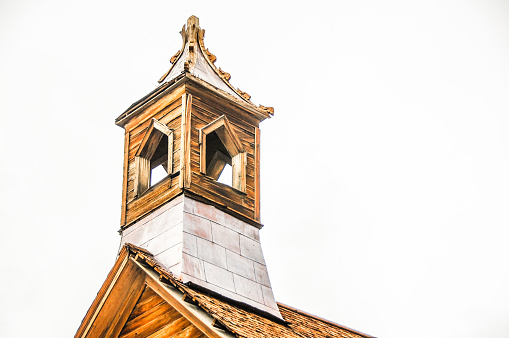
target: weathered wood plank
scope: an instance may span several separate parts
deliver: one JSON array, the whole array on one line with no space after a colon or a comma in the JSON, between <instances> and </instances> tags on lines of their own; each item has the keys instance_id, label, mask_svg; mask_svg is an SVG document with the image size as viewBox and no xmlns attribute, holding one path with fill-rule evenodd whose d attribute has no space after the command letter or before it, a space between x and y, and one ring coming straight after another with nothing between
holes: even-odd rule
<instances>
[{"instance_id":1,"label":"weathered wood plank","mask_svg":"<svg viewBox=\"0 0 509 338\"><path fill-rule=\"evenodd\" d=\"M151 288L145 287L145 289L133 310L132 311L127 322L139 316L153 308L163 302L165 301L157 295Z\"/></svg>"},{"instance_id":2,"label":"weathered wood plank","mask_svg":"<svg viewBox=\"0 0 509 338\"><path fill-rule=\"evenodd\" d=\"M130 286L129 295L124 299L123 303L115 308L116 312L114 316L110 321L111 325L109 330L105 332L104 337L118 337L119 334L128 318L130 313L135 306L137 301L140 297L144 289L143 285L145 281L145 275L141 272L136 279Z\"/></svg>"},{"instance_id":3,"label":"weathered wood plank","mask_svg":"<svg viewBox=\"0 0 509 338\"><path fill-rule=\"evenodd\" d=\"M156 208L167 202L181 193L181 190L178 185L178 177L170 180L168 177L168 182L161 184L161 182L152 190L147 191L144 195L128 203L127 208L126 225L128 225L147 214Z\"/></svg>"},{"instance_id":4,"label":"weathered wood plank","mask_svg":"<svg viewBox=\"0 0 509 338\"><path fill-rule=\"evenodd\" d=\"M225 115L229 121L231 126L237 134L240 139L244 142L248 142L249 143L254 144L254 131L249 131L229 119L231 118ZM203 114L200 114L199 111L193 111L193 128L199 129L204 127L214 121L216 119L212 119L212 116L208 117ZM219 117L219 116L215 118L217 119Z\"/></svg>"},{"instance_id":5,"label":"weathered wood plank","mask_svg":"<svg viewBox=\"0 0 509 338\"><path fill-rule=\"evenodd\" d=\"M191 180L191 167L190 163L191 139L191 116L192 94L183 94L182 97L182 108L181 131L181 154L180 167L179 184L180 188L189 188Z\"/></svg>"},{"instance_id":6,"label":"weathered wood plank","mask_svg":"<svg viewBox=\"0 0 509 338\"><path fill-rule=\"evenodd\" d=\"M171 322L156 332L146 338L158 338L169 337L173 338L178 337L183 332L188 332L190 328L195 328L188 320L181 316L181 317ZM198 330L199 334L202 332Z\"/></svg>"},{"instance_id":7,"label":"weathered wood plank","mask_svg":"<svg viewBox=\"0 0 509 338\"><path fill-rule=\"evenodd\" d=\"M130 142L129 153L129 158L134 157L140 147L144 137L150 124L145 123L144 125L134 129L133 132L137 133L131 136ZM166 121L165 119L161 119L160 122L165 125L175 133L175 138L180 138L180 111L177 111L177 108L180 108L180 104L175 110L171 121Z\"/></svg>"},{"instance_id":8,"label":"weathered wood plank","mask_svg":"<svg viewBox=\"0 0 509 338\"><path fill-rule=\"evenodd\" d=\"M166 286L161 283L158 279L151 278L147 278L147 285L150 287L169 304L181 314L202 332L208 337L215 338L219 338L222 337L200 319L196 315L193 311L190 310L185 306L170 293Z\"/></svg>"},{"instance_id":9,"label":"weathered wood plank","mask_svg":"<svg viewBox=\"0 0 509 338\"><path fill-rule=\"evenodd\" d=\"M227 207L238 212L243 215L251 219L254 219L254 200L247 197L247 195L233 188L212 180L212 179L202 175L193 173L192 185L191 186L190 191L196 194L204 197L216 203Z\"/></svg>"},{"instance_id":10,"label":"weathered wood plank","mask_svg":"<svg viewBox=\"0 0 509 338\"><path fill-rule=\"evenodd\" d=\"M86 337L110 337L120 320L124 319L123 315L126 310L128 315L134 306L141 293L145 279L145 273L137 266L129 261L122 271L114 286L109 293L88 332ZM119 307L122 311L119 312Z\"/></svg>"},{"instance_id":11,"label":"weathered wood plank","mask_svg":"<svg viewBox=\"0 0 509 338\"><path fill-rule=\"evenodd\" d=\"M220 99L203 91L195 91L193 87L188 87L188 92L192 94L197 98L195 106L199 106L203 109L212 112L217 115L228 114L228 117L232 116L239 120L239 123L245 124L247 129L252 128L249 126L254 126L258 127L259 121L252 115L243 110L236 107L225 100L224 99Z\"/></svg>"},{"instance_id":12,"label":"weathered wood plank","mask_svg":"<svg viewBox=\"0 0 509 338\"><path fill-rule=\"evenodd\" d=\"M130 135L128 131L125 131L124 142L124 152L123 173L122 194L121 213L121 217L120 224L121 226L125 225L125 221L127 208L127 196L128 186L129 166L129 162L128 157L129 147Z\"/></svg>"},{"instance_id":13,"label":"weathered wood plank","mask_svg":"<svg viewBox=\"0 0 509 338\"><path fill-rule=\"evenodd\" d=\"M184 86L177 88L172 92L164 96L149 106L140 114L132 119L125 125L125 129L131 131L133 128L142 124L155 115L163 110L167 107L172 103L180 98L184 92Z\"/></svg>"},{"instance_id":14,"label":"weathered wood plank","mask_svg":"<svg viewBox=\"0 0 509 338\"><path fill-rule=\"evenodd\" d=\"M181 319L183 317L166 302L160 297L157 298L163 300L138 316L129 320L122 329L119 338L146 337L158 331L173 321Z\"/></svg>"},{"instance_id":15,"label":"weathered wood plank","mask_svg":"<svg viewBox=\"0 0 509 338\"><path fill-rule=\"evenodd\" d=\"M254 219L259 222L261 221L260 208L260 129L256 127L255 130L255 148L254 179L254 193L255 197L254 206ZM248 164L249 162L249 155L248 157Z\"/></svg>"},{"instance_id":16,"label":"weathered wood plank","mask_svg":"<svg viewBox=\"0 0 509 338\"><path fill-rule=\"evenodd\" d=\"M107 298L116 282L119 278L123 270L129 261L129 254L127 250L122 250L115 264L108 274L106 279L89 309L75 335L75 338L81 337L85 337L89 331L95 319L98 315Z\"/></svg>"}]
</instances>

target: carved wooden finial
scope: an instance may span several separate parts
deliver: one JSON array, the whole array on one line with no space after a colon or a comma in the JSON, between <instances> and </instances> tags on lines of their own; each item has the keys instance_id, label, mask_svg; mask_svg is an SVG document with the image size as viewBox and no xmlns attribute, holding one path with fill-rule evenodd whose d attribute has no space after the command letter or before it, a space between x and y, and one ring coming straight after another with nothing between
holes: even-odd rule
<instances>
[{"instance_id":1,"label":"carved wooden finial","mask_svg":"<svg viewBox=\"0 0 509 338\"><path fill-rule=\"evenodd\" d=\"M198 43L200 32L201 30L199 26L199 19L195 16L190 16L187 21L187 26L185 30L185 37L184 41L188 44L188 49L185 62L184 63L184 71L191 72L196 62Z\"/></svg>"},{"instance_id":2,"label":"carved wooden finial","mask_svg":"<svg viewBox=\"0 0 509 338\"><path fill-rule=\"evenodd\" d=\"M199 18L193 15L192 15L188 18L187 22L187 26L189 27L194 25L199 27Z\"/></svg>"},{"instance_id":3,"label":"carved wooden finial","mask_svg":"<svg viewBox=\"0 0 509 338\"><path fill-rule=\"evenodd\" d=\"M185 33L186 35L186 42L193 43L191 42L196 42L198 37L198 33L200 30L199 24L199 20L196 16L191 16L187 21L187 25Z\"/></svg>"}]
</instances>

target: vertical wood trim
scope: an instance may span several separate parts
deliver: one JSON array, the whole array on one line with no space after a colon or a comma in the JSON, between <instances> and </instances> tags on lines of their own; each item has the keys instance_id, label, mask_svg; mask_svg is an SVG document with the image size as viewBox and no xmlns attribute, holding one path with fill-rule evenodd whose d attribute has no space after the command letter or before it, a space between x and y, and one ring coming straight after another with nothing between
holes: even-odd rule
<instances>
[{"instance_id":1,"label":"vertical wood trim","mask_svg":"<svg viewBox=\"0 0 509 338\"><path fill-rule=\"evenodd\" d=\"M150 165L150 160L145 158L141 156L135 156L135 173L134 190L135 196L139 196L145 192L149 188L150 182L150 176L151 172Z\"/></svg>"},{"instance_id":2,"label":"vertical wood trim","mask_svg":"<svg viewBox=\"0 0 509 338\"><path fill-rule=\"evenodd\" d=\"M182 96L182 101L181 108L182 112L181 121L181 144L180 148L181 152L180 159L180 167L179 184L179 188L184 188L184 179L186 168L186 162L185 158L186 148L186 142L185 142L187 134L187 120L186 115L187 109L186 105L187 101L187 95L185 92Z\"/></svg>"},{"instance_id":3,"label":"vertical wood trim","mask_svg":"<svg viewBox=\"0 0 509 338\"><path fill-rule=\"evenodd\" d=\"M234 188L244 192L246 191L246 171L247 153L243 152L232 157L232 185Z\"/></svg>"},{"instance_id":4,"label":"vertical wood trim","mask_svg":"<svg viewBox=\"0 0 509 338\"><path fill-rule=\"evenodd\" d=\"M187 169L184 182L184 188L190 188L191 184L191 121L192 99L192 95L188 94L187 98L186 111L187 109L186 115L187 133L187 137L186 144L187 142L186 153L186 163Z\"/></svg>"},{"instance_id":5,"label":"vertical wood trim","mask_svg":"<svg viewBox=\"0 0 509 338\"><path fill-rule=\"evenodd\" d=\"M140 189L140 172L141 174L140 165L140 156L135 156L134 161L134 166L135 170L134 177L134 196L136 197L141 194Z\"/></svg>"},{"instance_id":6,"label":"vertical wood trim","mask_svg":"<svg viewBox=\"0 0 509 338\"><path fill-rule=\"evenodd\" d=\"M130 132L125 129L124 150L123 173L122 194L121 213L120 226L124 226L126 222L127 202L127 197L128 175L128 158L130 139Z\"/></svg>"},{"instance_id":7,"label":"vertical wood trim","mask_svg":"<svg viewBox=\"0 0 509 338\"><path fill-rule=\"evenodd\" d=\"M254 208L255 206L254 215L254 219L259 222L261 218L260 211L260 129L257 127L255 127L255 166L254 171L255 169L254 178L255 182L254 183L255 195Z\"/></svg>"},{"instance_id":8,"label":"vertical wood trim","mask_svg":"<svg viewBox=\"0 0 509 338\"><path fill-rule=\"evenodd\" d=\"M190 161L191 153L191 118L192 94L182 94L182 108L181 131L181 158L180 165L179 188L190 188L191 176L191 165Z\"/></svg>"},{"instance_id":9,"label":"vertical wood trim","mask_svg":"<svg viewBox=\"0 0 509 338\"><path fill-rule=\"evenodd\" d=\"M242 191L241 187L242 177L242 169L241 171L242 165L242 153L240 153L233 157L232 158L232 176L233 174L232 181L232 187L234 188Z\"/></svg>"},{"instance_id":10,"label":"vertical wood trim","mask_svg":"<svg viewBox=\"0 0 509 338\"><path fill-rule=\"evenodd\" d=\"M247 171L247 152L243 152L242 155L242 165L241 169L242 173L241 180L241 191L245 193L246 192L247 178L246 179Z\"/></svg>"},{"instance_id":11,"label":"vertical wood trim","mask_svg":"<svg viewBox=\"0 0 509 338\"><path fill-rule=\"evenodd\" d=\"M167 170L168 174L173 174L173 161L174 141L174 136L173 129L168 135L168 159Z\"/></svg>"},{"instance_id":12,"label":"vertical wood trim","mask_svg":"<svg viewBox=\"0 0 509 338\"><path fill-rule=\"evenodd\" d=\"M200 171L202 174L206 174L206 139L207 135L204 131L200 129L199 134L200 154Z\"/></svg>"},{"instance_id":13,"label":"vertical wood trim","mask_svg":"<svg viewBox=\"0 0 509 338\"><path fill-rule=\"evenodd\" d=\"M150 164L150 160L146 158L142 157L140 157L139 165L140 169L140 193L144 193L150 186L151 171Z\"/></svg>"}]
</instances>

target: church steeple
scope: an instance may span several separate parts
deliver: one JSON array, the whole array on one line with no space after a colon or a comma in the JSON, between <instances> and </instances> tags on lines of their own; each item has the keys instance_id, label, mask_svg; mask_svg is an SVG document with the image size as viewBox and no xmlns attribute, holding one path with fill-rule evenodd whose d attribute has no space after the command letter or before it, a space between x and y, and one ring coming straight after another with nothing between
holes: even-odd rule
<instances>
[{"instance_id":1,"label":"church steeple","mask_svg":"<svg viewBox=\"0 0 509 338\"><path fill-rule=\"evenodd\" d=\"M273 114L273 109L252 104L249 96L229 83L230 75L214 65L216 58L203 46L204 30L200 28L198 18L191 16L182 30L183 45L171 59L172 67L159 81L159 87L134 104L116 119L116 124L125 129L124 168L121 223L122 244L131 243L150 251L156 260L183 282L195 284L280 317L272 292L259 240L260 218L260 136L259 123ZM158 170L163 173L160 181L154 180ZM223 180L226 171L230 176Z\"/></svg>"}]
</instances>

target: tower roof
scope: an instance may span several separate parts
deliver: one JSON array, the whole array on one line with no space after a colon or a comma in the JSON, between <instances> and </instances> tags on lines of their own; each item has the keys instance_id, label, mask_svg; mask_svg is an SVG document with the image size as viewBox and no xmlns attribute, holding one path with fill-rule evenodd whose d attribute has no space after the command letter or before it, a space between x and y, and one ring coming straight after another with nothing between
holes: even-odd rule
<instances>
[{"instance_id":1,"label":"tower roof","mask_svg":"<svg viewBox=\"0 0 509 338\"><path fill-rule=\"evenodd\" d=\"M261 105L257 105L250 101L251 96L238 88L235 88L229 81L231 77L230 74L215 66L216 56L211 53L204 45L204 40L205 30L199 27L199 20L196 16L191 16L181 30L182 40L182 47L176 54L171 57L170 61L172 65L168 71L159 79L159 86L139 100L135 102L123 113L115 120L117 125L124 127L127 122L136 115L148 105L167 93L172 91L175 87L187 82L193 82L212 91L216 94L256 116L259 121L269 118L274 114L274 108Z\"/></svg>"},{"instance_id":2,"label":"tower roof","mask_svg":"<svg viewBox=\"0 0 509 338\"><path fill-rule=\"evenodd\" d=\"M199 19L192 15L187 21L187 26L184 25L180 33L182 36L182 48L169 60L172 64L171 68L159 79L159 83L165 83L174 79L180 74L187 72L225 92L252 105L254 105L250 100L251 96L242 90L234 88L229 82L231 75L220 68L216 67L214 63L218 59L204 46L204 40L205 30L199 27ZM267 108L270 113L274 113L272 108Z\"/></svg>"}]
</instances>

